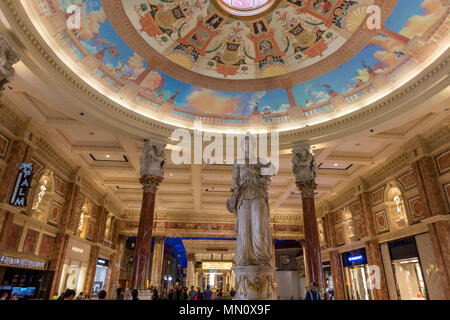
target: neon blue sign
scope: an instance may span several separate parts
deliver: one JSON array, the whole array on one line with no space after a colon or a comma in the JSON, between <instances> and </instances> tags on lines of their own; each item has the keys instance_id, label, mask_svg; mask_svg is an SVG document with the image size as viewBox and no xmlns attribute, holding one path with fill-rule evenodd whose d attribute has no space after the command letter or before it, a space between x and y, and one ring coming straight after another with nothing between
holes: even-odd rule
<instances>
[{"instance_id":1,"label":"neon blue sign","mask_svg":"<svg viewBox=\"0 0 450 320\"><path fill-rule=\"evenodd\" d=\"M358 256L354 256L348 257L348 261L350 262L361 261L363 260L363 255L356 255Z\"/></svg>"}]
</instances>

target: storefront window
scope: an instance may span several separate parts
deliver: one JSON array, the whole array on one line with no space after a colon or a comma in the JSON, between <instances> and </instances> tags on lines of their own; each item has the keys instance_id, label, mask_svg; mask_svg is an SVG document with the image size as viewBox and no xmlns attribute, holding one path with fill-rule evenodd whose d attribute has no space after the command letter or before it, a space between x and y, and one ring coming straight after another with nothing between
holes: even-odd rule
<instances>
[{"instance_id":1,"label":"storefront window","mask_svg":"<svg viewBox=\"0 0 450 320\"><path fill-rule=\"evenodd\" d=\"M398 298L401 300L424 300L428 299L426 288L416 246L415 239L413 238L407 238L388 243L390 252L394 277L397 290Z\"/></svg>"},{"instance_id":2,"label":"storefront window","mask_svg":"<svg viewBox=\"0 0 450 320\"><path fill-rule=\"evenodd\" d=\"M97 296L98 292L105 289L106 279L107 279L108 267L108 261L107 261L103 259L98 259L95 276L94 279L94 283L92 295L93 297Z\"/></svg>"}]
</instances>

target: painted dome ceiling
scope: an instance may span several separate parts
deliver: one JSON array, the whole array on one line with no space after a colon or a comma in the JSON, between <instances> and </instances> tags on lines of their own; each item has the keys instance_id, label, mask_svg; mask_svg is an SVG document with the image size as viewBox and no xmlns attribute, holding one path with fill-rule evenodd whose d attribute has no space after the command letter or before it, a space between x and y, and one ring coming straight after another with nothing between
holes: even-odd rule
<instances>
[{"instance_id":1,"label":"painted dome ceiling","mask_svg":"<svg viewBox=\"0 0 450 320\"><path fill-rule=\"evenodd\" d=\"M274 126L282 130L327 120L360 108L379 99L402 85L420 72L448 48L449 11L438 0L174 0L26 0L26 10L34 24L41 32L42 37L67 65L100 92L127 108L168 123L182 125L198 120L217 126L236 127L255 127ZM381 10L381 27L373 30L367 29L368 7L376 3ZM74 5L79 9L81 20L77 26L75 17Z\"/></svg>"}]
</instances>

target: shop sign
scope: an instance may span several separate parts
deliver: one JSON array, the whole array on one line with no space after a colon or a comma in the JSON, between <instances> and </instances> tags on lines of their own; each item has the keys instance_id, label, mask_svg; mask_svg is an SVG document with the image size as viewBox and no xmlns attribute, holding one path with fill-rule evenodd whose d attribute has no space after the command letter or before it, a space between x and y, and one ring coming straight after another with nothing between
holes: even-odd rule
<instances>
[{"instance_id":1,"label":"shop sign","mask_svg":"<svg viewBox=\"0 0 450 320\"><path fill-rule=\"evenodd\" d=\"M2 265L6 265L19 267L37 269L45 269L46 267L46 262L32 260L6 256L1 256L0 260L0 264Z\"/></svg>"},{"instance_id":2,"label":"shop sign","mask_svg":"<svg viewBox=\"0 0 450 320\"><path fill-rule=\"evenodd\" d=\"M76 247L72 247L72 251L82 254L84 251L83 249Z\"/></svg>"},{"instance_id":3,"label":"shop sign","mask_svg":"<svg viewBox=\"0 0 450 320\"><path fill-rule=\"evenodd\" d=\"M202 269L219 270L227 270L232 268L233 264L232 262L224 262L214 261L211 261L207 262L202 262Z\"/></svg>"},{"instance_id":4,"label":"shop sign","mask_svg":"<svg viewBox=\"0 0 450 320\"><path fill-rule=\"evenodd\" d=\"M19 168L19 173L17 177L13 193L10 200L10 204L14 206L27 207L27 197L28 191L31 186L31 180L33 175L32 170L33 172L33 167L32 163L22 163Z\"/></svg>"},{"instance_id":5,"label":"shop sign","mask_svg":"<svg viewBox=\"0 0 450 320\"><path fill-rule=\"evenodd\" d=\"M362 259L364 259L362 255L358 255L356 256L352 256L348 257L348 261L351 262L359 262L364 260Z\"/></svg>"},{"instance_id":6,"label":"shop sign","mask_svg":"<svg viewBox=\"0 0 450 320\"><path fill-rule=\"evenodd\" d=\"M346 252L342 253L343 261L343 265L346 267L361 265L367 264L366 250L363 248L360 249L354 250L350 252Z\"/></svg>"}]
</instances>

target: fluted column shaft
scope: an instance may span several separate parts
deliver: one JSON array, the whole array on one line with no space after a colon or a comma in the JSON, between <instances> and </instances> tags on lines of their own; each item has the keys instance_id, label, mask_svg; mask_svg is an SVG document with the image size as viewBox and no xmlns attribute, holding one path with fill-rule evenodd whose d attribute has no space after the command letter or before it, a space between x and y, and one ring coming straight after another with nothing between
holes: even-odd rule
<instances>
[{"instance_id":1,"label":"fluted column shaft","mask_svg":"<svg viewBox=\"0 0 450 320\"><path fill-rule=\"evenodd\" d=\"M159 289L162 285L162 270L164 255L164 247L165 237L161 236L156 236L155 241L153 253L153 259L152 264L151 277L150 286L155 287Z\"/></svg>"}]
</instances>

